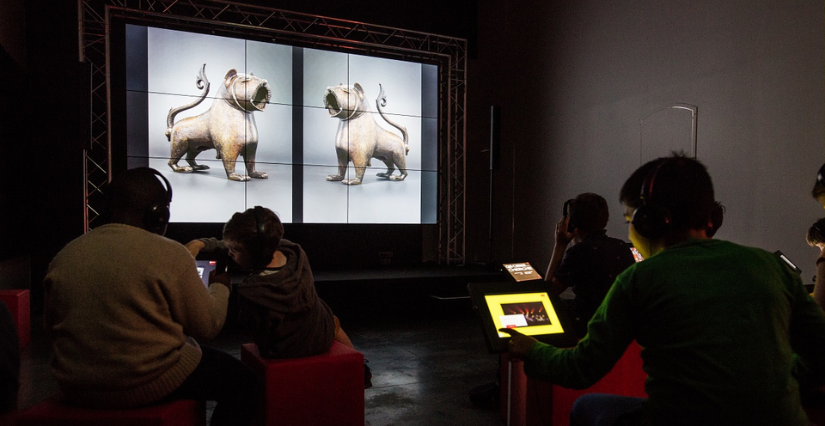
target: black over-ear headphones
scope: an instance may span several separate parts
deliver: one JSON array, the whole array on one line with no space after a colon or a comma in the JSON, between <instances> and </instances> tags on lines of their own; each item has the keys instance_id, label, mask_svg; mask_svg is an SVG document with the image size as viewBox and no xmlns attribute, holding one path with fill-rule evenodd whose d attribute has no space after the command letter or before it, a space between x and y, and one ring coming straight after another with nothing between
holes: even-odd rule
<instances>
[{"instance_id":1,"label":"black over-ear headphones","mask_svg":"<svg viewBox=\"0 0 825 426\"><path fill-rule=\"evenodd\" d=\"M720 203L719 201L715 201L714 206L711 212L710 225L708 228L707 233L707 237L713 237L722 225L724 218L725 210L725 206Z\"/></svg>"},{"instance_id":2,"label":"black over-ear headphones","mask_svg":"<svg viewBox=\"0 0 825 426\"><path fill-rule=\"evenodd\" d=\"M172 188L168 180L161 173L154 169L150 168L145 168L151 173L156 176L163 182L165 195L163 201L152 204L147 210L144 215L144 226L156 233L162 233L168 224L170 217L170 204L172 200Z\"/></svg>"},{"instance_id":3,"label":"black over-ear headphones","mask_svg":"<svg viewBox=\"0 0 825 426\"><path fill-rule=\"evenodd\" d=\"M264 235L265 226L264 209L260 206L254 206L254 214L256 222L256 237L260 243L264 240L265 233Z\"/></svg>"},{"instance_id":4,"label":"black over-ear headphones","mask_svg":"<svg viewBox=\"0 0 825 426\"><path fill-rule=\"evenodd\" d=\"M818 232L821 236L825 237L825 232L818 224L819 221L816 221L811 227Z\"/></svg>"},{"instance_id":5,"label":"black over-ear headphones","mask_svg":"<svg viewBox=\"0 0 825 426\"><path fill-rule=\"evenodd\" d=\"M251 250L250 257L253 263L253 267L265 268L271 261L272 253L268 253L266 249L267 243L267 238L265 232L265 227L266 223L265 218L265 211L263 207L259 206L254 206L254 215L256 223L256 227L255 250Z\"/></svg>"},{"instance_id":6,"label":"black over-ear headphones","mask_svg":"<svg viewBox=\"0 0 825 426\"><path fill-rule=\"evenodd\" d=\"M643 183L640 197L643 204L635 210L631 221L637 233L644 238L652 240L661 238L665 236L670 226L671 217L669 209L655 203L652 199L653 191L656 177L660 170L669 160L664 160L653 170L648 174Z\"/></svg>"}]
</instances>

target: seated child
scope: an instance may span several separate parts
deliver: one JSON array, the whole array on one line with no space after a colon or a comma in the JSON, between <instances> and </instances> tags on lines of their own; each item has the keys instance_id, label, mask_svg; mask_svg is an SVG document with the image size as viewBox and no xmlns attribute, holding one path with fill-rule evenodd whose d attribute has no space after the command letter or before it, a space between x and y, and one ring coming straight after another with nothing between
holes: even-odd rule
<instances>
[{"instance_id":1,"label":"seated child","mask_svg":"<svg viewBox=\"0 0 825 426\"><path fill-rule=\"evenodd\" d=\"M270 358L296 358L325 353L335 341L353 348L352 343L329 307L316 293L313 275L306 254L299 245L283 238L284 228L278 216L271 210L257 206L243 212L235 213L224 227L222 240L208 238L191 241L187 246L192 254L196 255L201 251L227 250L230 257L242 268L251 272L237 288L239 315L239 322L250 330L262 356ZM365 364L365 387L371 387L371 371Z\"/></svg>"}]
</instances>

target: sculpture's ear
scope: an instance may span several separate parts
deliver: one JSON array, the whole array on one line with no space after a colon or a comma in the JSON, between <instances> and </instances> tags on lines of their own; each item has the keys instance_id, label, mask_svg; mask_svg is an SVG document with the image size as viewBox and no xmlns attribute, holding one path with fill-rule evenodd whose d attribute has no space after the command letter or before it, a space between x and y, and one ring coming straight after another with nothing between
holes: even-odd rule
<instances>
[{"instance_id":1,"label":"sculpture's ear","mask_svg":"<svg viewBox=\"0 0 825 426\"><path fill-rule=\"evenodd\" d=\"M224 81L225 86L229 86L231 79L232 79L237 75L237 71L234 69L230 69L225 76Z\"/></svg>"},{"instance_id":2,"label":"sculpture's ear","mask_svg":"<svg viewBox=\"0 0 825 426\"><path fill-rule=\"evenodd\" d=\"M354 85L355 90L358 92L359 97L363 100L365 96L364 93L364 91L361 85L357 82Z\"/></svg>"}]
</instances>

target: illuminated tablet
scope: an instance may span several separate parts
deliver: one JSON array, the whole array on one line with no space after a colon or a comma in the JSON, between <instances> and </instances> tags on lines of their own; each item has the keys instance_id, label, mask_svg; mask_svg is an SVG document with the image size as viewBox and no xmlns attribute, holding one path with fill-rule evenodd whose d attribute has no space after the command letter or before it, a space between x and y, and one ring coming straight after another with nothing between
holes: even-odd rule
<instances>
[{"instance_id":1,"label":"illuminated tablet","mask_svg":"<svg viewBox=\"0 0 825 426\"><path fill-rule=\"evenodd\" d=\"M548 291L548 284L541 280L537 281L478 283L470 283L467 288L479 316L490 353L506 352L510 336L497 330L501 328L512 328L523 334L531 336L542 342L561 347L574 346L577 340L567 315L561 310L558 297Z\"/></svg>"},{"instance_id":2,"label":"illuminated tablet","mask_svg":"<svg viewBox=\"0 0 825 426\"><path fill-rule=\"evenodd\" d=\"M522 281L537 280L541 280L542 278L538 272L531 266L529 262L522 262L518 263L502 264L503 268L507 271L514 280L518 282Z\"/></svg>"},{"instance_id":3,"label":"illuminated tablet","mask_svg":"<svg viewBox=\"0 0 825 426\"><path fill-rule=\"evenodd\" d=\"M210 272L216 269L217 262L214 260L197 260L196 263L198 272L201 278L204 285L208 287L209 283L208 281Z\"/></svg>"},{"instance_id":4,"label":"illuminated tablet","mask_svg":"<svg viewBox=\"0 0 825 426\"><path fill-rule=\"evenodd\" d=\"M538 335L563 333L564 331L547 292L539 292L537 293L495 294L489 294L484 296L491 317L496 329L503 328L514 328L523 334L533 336ZM499 337L510 337L506 333L498 332Z\"/></svg>"}]
</instances>

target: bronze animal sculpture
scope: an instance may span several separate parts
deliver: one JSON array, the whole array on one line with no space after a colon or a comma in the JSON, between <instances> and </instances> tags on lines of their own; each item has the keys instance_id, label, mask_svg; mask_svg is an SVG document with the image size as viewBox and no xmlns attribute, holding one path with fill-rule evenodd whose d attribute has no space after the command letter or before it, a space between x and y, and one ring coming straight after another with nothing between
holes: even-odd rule
<instances>
[{"instance_id":1,"label":"bronze animal sculpture","mask_svg":"<svg viewBox=\"0 0 825 426\"><path fill-rule=\"evenodd\" d=\"M252 178L267 179L267 173L255 170L255 160L258 144L258 134L253 112L263 111L271 96L267 81L250 74L242 74L231 68L225 76L219 92L209 109L200 115L185 118L175 123L174 118L178 113L193 108L202 102L209 92L210 84L206 77L204 64L196 80L197 87L202 90L200 97L190 104L170 109L167 118L167 129L165 134L171 145L171 152L168 164L175 172L190 172L209 169L209 166L197 163L194 157L206 150L213 149L217 151L216 159L221 159L228 179L236 181L246 181ZM236 162L239 156L243 156L247 175L240 175L235 172ZM177 163L185 153L188 166L180 167Z\"/></svg>"},{"instance_id":2,"label":"bronze animal sculpture","mask_svg":"<svg viewBox=\"0 0 825 426\"><path fill-rule=\"evenodd\" d=\"M366 168L370 166L371 158L379 159L386 165L387 171L376 176L402 182L408 174L406 167L406 156L409 152L408 135L406 128L390 120L385 116L382 107L386 105L386 97L382 87L379 83L380 92L375 104L379 113L384 120L402 133L402 138L378 125L365 99L364 90L358 82L352 86L340 84L334 87L328 87L324 99L324 104L330 116L340 120L335 140L335 144L338 161L338 174L326 176L328 181L339 181L348 185L357 185L361 184ZM348 180L344 179L347 167L351 160L356 172L355 178ZM400 175L392 174L397 167Z\"/></svg>"}]
</instances>

